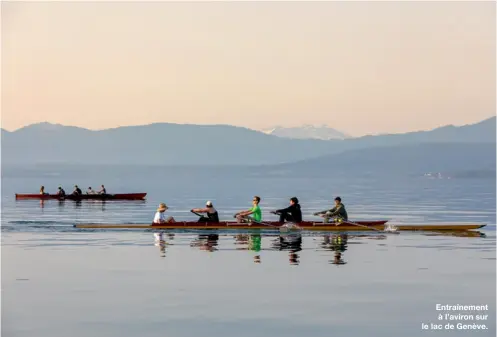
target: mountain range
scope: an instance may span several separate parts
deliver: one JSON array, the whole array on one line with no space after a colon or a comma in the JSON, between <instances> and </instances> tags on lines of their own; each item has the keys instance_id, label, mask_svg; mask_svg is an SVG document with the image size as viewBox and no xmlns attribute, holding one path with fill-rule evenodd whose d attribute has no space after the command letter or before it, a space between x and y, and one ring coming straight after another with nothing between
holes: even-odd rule
<instances>
[{"instance_id":1,"label":"mountain range","mask_svg":"<svg viewBox=\"0 0 497 337\"><path fill-rule=\"evenodd\" d=\"M351 150L338 154L322 156L314 159L304 160L289 164L272 165L268 167L267 173L276 172L277 176L283 173L299 176L318 176L323 175L334 176L344 174L359 176L369 176L378 177L385 176L392 177L399 174L403 176L408 175L421 176L427 173L443 173L443 176L452 177L495 177L496 161L496 142L492 143L425 143L372 148Z\"/></svg>"},{"instance_id":2,"label":"mountain range","mask_svg":"<svg viewBox=\"0 0 497 337\"><path fill-rule=\"evenodd\" d=\"M369 170L380 171L386 168L404 170L415 164L427 163L416 171L433 171L445 165L463 169L495 169L496 118L492 117L478 123L464 126L446 126L428 131L329 140L311 139L290 139L244 128L225 125L197 125L162 123L138 126L121 127L96 131L76 127L45 123L34 124L11 132L1 129L2 164L13 165L65 164L158 165L201 165L205 166L228 165L278 165L283 164L292 165L296 170L318 168L339 168L343 170Z\"/></svg>"}]
</instances>

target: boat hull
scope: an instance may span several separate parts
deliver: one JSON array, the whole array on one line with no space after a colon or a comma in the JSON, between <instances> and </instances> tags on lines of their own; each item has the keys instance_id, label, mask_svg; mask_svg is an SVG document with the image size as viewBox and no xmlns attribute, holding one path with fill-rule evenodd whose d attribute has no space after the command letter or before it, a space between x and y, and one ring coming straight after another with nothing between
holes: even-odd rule
<instances>
[{"instance_id":1,"label":"boat hull","mask_svg":"<svg viewBox=\"0 0 497 337\"><path fill-rule=\"evenodd\" d=\"M84 200L143 200L148 193L127 193L125 194L93 194L71 195L67 195L64 197L60 197L59 195L49 194L42 195L40 194L16 194L16 200L25 200L29 199L46 200L54 199L59 200L77 200L75 201Z\"/></svg>"},{"instance_id":2,"label":"boat hull","mask_svg":"<svg viewBox=\"0 0 497 337\"><path fill-rule=\"evenodd\" d=\"M256 229L265 230L278 230L282 224L277 222L267 222L267 225L261 224L250 224L231 222L209 223L187 222L176 222L157 225L143 224L77 224L73 226L77 228L110 229L156 229L183 230L187 229L198 230L203 230L207 229L216 230L223 230L227 229L232 230L252 230ZM362 222L360 227L346 222L339 225L317 222L304 222L297 225L303 230L314 231L367 231L384 230L386 221L378 221L376 222ZM408 225L396 225L395 229L401 231L462 231L483 228L485 224L464 223L454 224L430 224Z\"/></svg>"}]
</instances>

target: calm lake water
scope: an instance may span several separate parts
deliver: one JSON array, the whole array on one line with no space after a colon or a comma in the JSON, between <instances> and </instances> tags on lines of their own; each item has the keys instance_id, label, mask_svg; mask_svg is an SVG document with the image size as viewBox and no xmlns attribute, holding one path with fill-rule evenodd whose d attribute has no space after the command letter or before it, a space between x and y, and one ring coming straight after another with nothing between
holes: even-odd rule
<instances>
[{"instance_id":1,"label":"calm lake water","mask_svg":"<svg viewBox=\"0 0 497 337\"><path fill-rule=\"evenodd\" d=\"M332 336L341 334L347 336L496 336L496 289L495 180L454 180L415 178L380 180L361 178L264 177L264 170L224 169L101 167L72 168L41 167L30 169L3 167L2 176L2 336L173 336ZM169 213L178 219L196 219L187 211L211 199L224 219L231 219L234 212L249 207L253 195L260 195L265 219L275 219L269 211L286 205L292 195L300 198L306 219L313 219L311 213L328 207L336 195L341 195L352 219L388 219L394 223L446 222L480 222L489 224L481 232L463 236L416 233L384 234L375 232L282 234L273 232L167 232L162 243L156 241L153 232L140 230L78 230L71 226L76 223L151 223L158 203L165 202L171 207ZM61 183L69 193L73 185L98 187L103 182L111 192L148 192L147 200L142 202L101 202L15 201L14 193L36 193L42 184L51 193ZM436 305L488 305L487 311L436 311ZM454 317L450 322L444 314L468 314L474 317ZM442 330L436 332L430 324L442 324ZM454 324L454 330L444 329L447 323ZM468 330L468 326L487 329Z\"/></svg>"}]
</instances>

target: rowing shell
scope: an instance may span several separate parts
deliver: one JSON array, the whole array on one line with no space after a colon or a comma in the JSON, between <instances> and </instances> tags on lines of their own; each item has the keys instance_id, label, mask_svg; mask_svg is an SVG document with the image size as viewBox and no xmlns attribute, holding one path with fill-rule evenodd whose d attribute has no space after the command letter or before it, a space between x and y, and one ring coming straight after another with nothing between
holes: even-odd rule
<instances>
[{"instance_id":1,"label":"rowing shell","mask_svg":"<svg viewBox=\"0 0 497 337\"><path fill-rule=\"evenodd\" d=\"M50 199L67 200L73 200L77 201L82 200L143 200L148 193L125 193L123 194L84 194L78 195L68 194L63 197L55 194L15 194L16 200L33 199L46 200Z\"/></svg>"},{"instance_id":2,"label":"rowing shell","mask_svg":"<svg viewBox=\"0 0 497 337\"><path fill-rule=\"evenodd\" d=\"M262 224L251 223L253 224L230 222L210 223L188 222L175 222L157 225L143 224L77 224L73 226L77 228L98 229L174 229L197 229L201 230L206 229L216 229L220 230L227 229L238 229L242 230L259 229L263 230L274 229L284 224L277 222L268 222L269 226ZM369 224L360 226L354 225L350 223L343 223L338 225L319 222L303 222L297 225L303 230L316 231L353 231L384 230L386 221L380 221L384 223ZM486 224L462 223L440 223L436 224L395 225L394 229L400 231L462 231L483 228Z\"/></svg>"}]
</instances>

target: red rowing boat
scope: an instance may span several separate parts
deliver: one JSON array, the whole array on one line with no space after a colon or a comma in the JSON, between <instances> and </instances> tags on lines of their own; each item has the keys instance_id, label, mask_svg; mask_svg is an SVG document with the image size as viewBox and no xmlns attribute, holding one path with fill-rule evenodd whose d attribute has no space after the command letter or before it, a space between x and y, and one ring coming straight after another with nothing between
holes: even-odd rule
<instances>
[{"instance_id":1,"label":"red rowing boat","mask_svg":"<svg viewBox=\"0 0 497 337\"><path fill-rule=\"evenodd\" d=\"M148 193L128 193L124 194L90 194L74 195L70 194L63 197L53 194L15 194L17 200L22 199L32 199L45 200L49 199L66 200L77 200L75 201L84 200L143 200Z\"/></svg>"}]
</instances>

